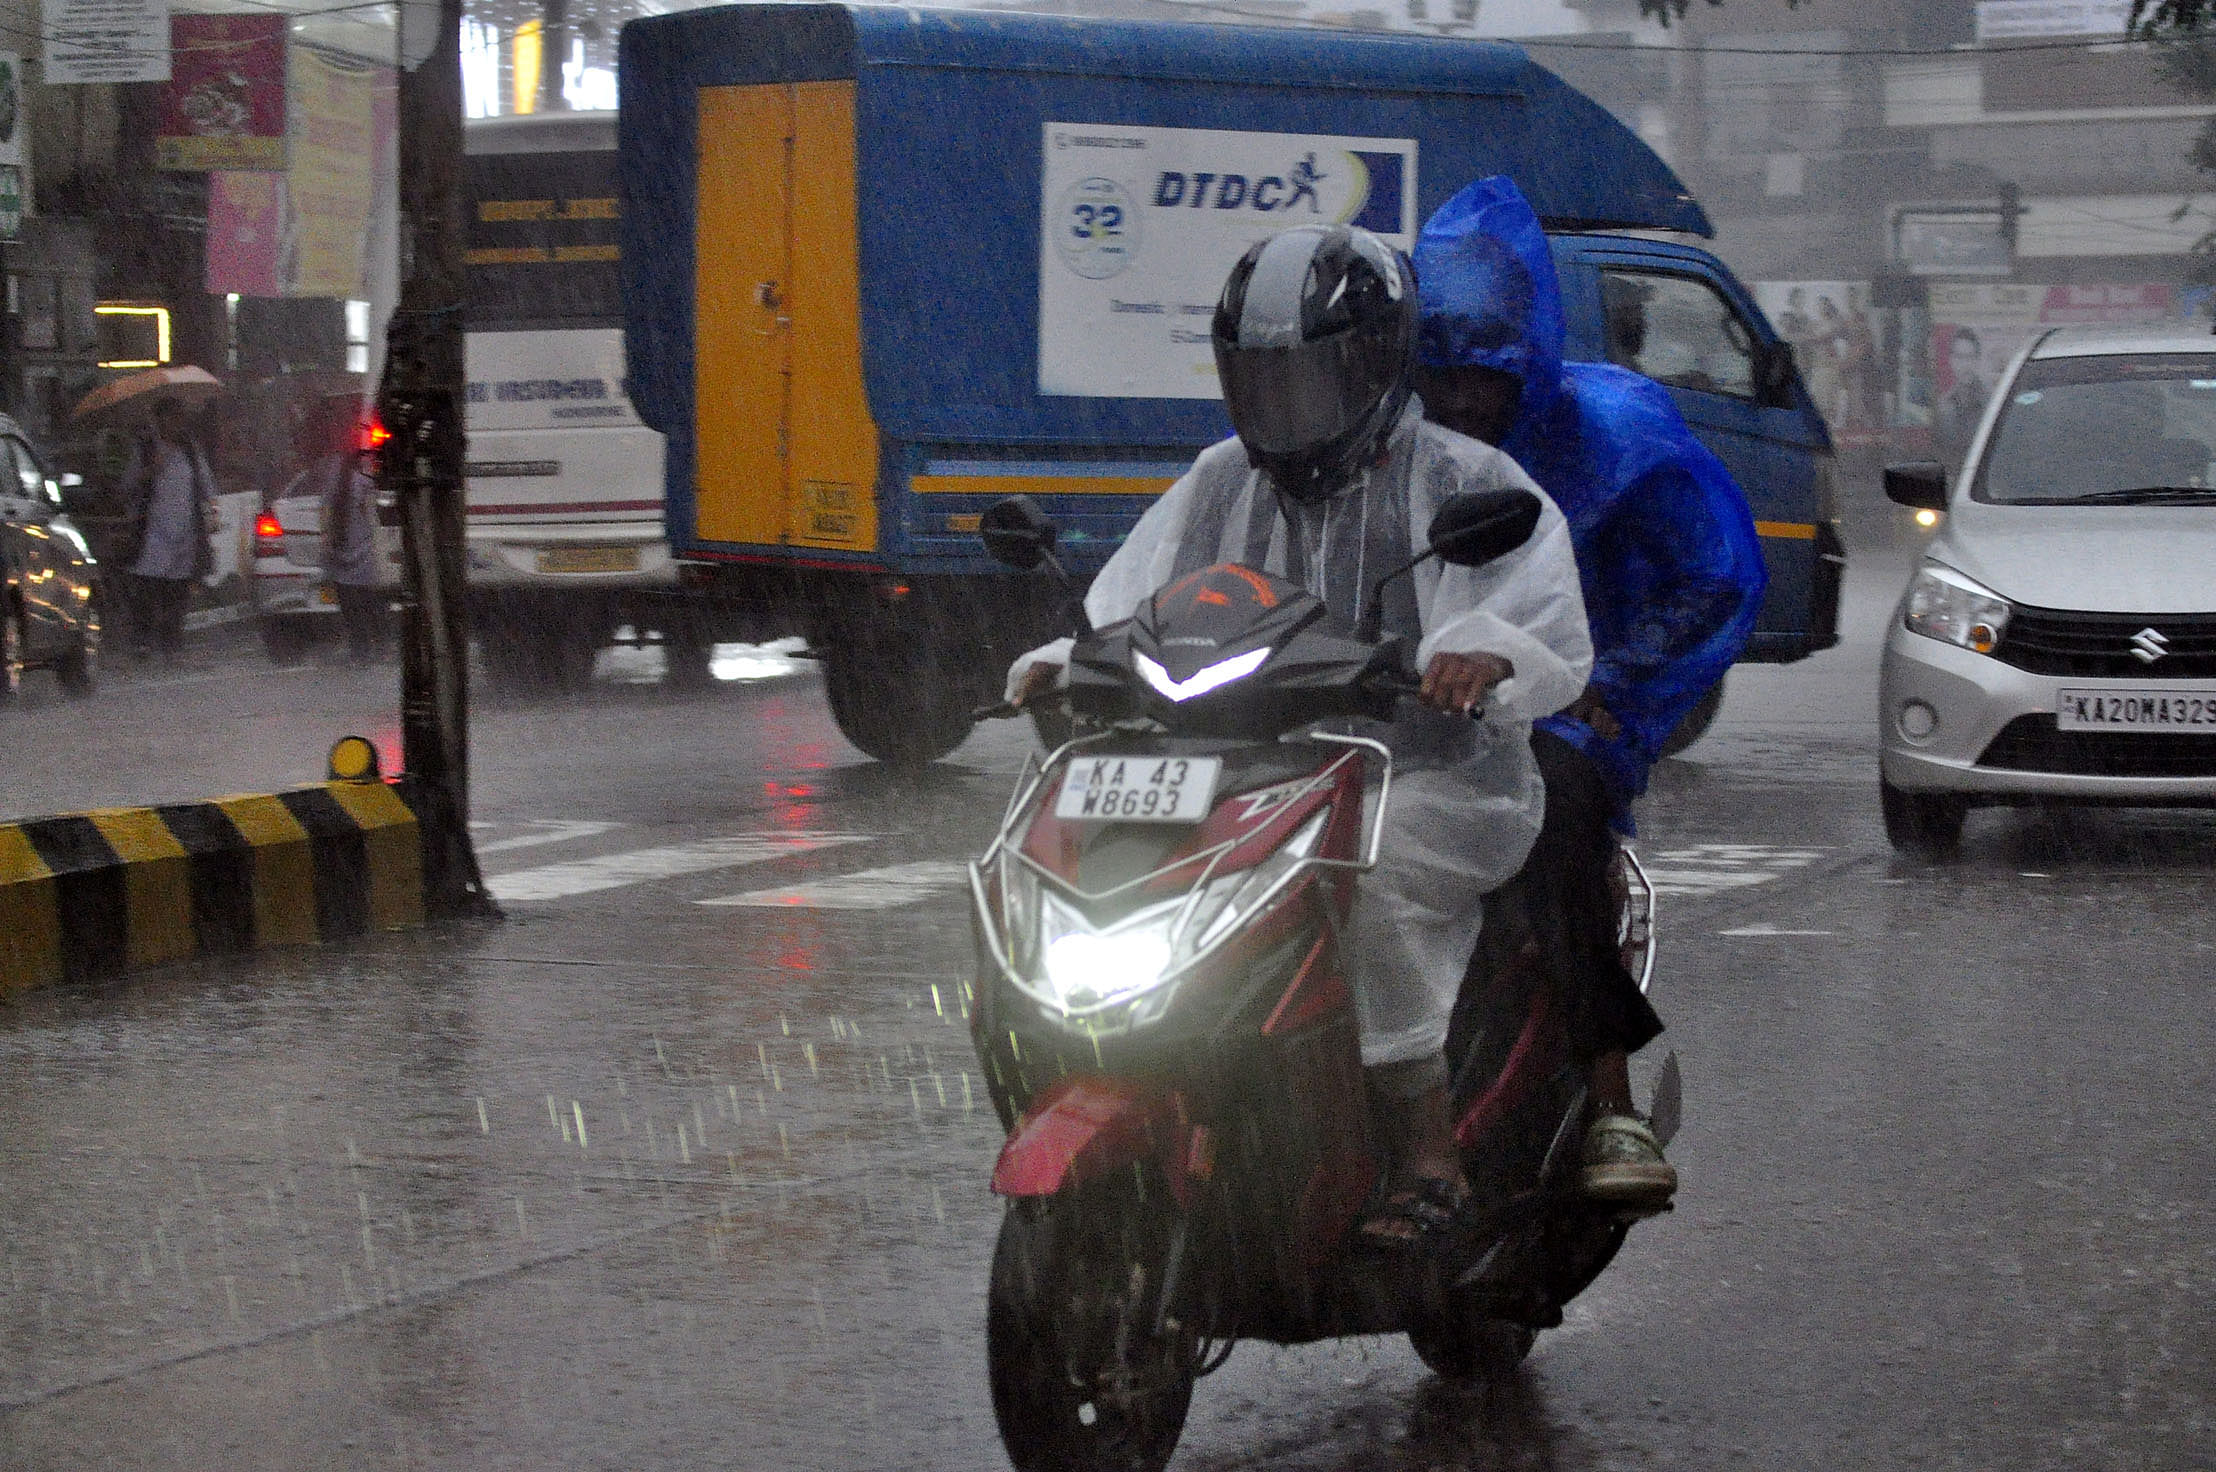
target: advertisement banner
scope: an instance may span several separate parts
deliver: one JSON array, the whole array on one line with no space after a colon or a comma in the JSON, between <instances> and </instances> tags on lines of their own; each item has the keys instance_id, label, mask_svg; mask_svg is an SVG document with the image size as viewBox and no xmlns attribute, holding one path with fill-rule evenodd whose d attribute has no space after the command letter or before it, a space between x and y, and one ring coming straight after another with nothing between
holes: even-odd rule
<instances>
[{"instance_id":1,"label":"advertisement banner","mask_svg":"<svg viewBox=\"0 0 2216 1472\"><path fill-rule=\"evenodd\" d=\"M277 170L285 167L287 18L282 15L205 14L176 16L171 22L172 66L157 143L158 167L175 170Z\"/></svg>"},{"instance_id":2,"label":"advertisement banner","mask_svg":"<svg viewBox=\"0 0 2216 1472\"><path fill-rule=\"evenodd\" d=\"M1251 244L1294 225L1348 223L1371 230L1403 249L1411 248L1416 227L1417 142L1410 140L1052 122L1044 124L1041 211L1039 393L1066 396L1216 399L1220 394L1210 343L1210 321L1224 278Z\"/></svg>"},{"instance_id":3,"label":"advertisement banner","mask_svg":"<svg viewBox=\"0 0 2216 1472\"><path fill-rule=\"evenodd\" d=\"M364 293L365 250L373 192L375 94L383 68L341 61L309 47L294 47L290 75L290 161L288 184L293 251L285 276L287 295L359 299Z\"/></svg>"},{"instance_id":4,"label":"advertisement banner","mask_svg":"<svg viewBox=\"0 0 2216 1472\"><path fill-rule=\"evenodd\" d=\"M47 84L119 83L168 81L171 72L168 0L44 0L41 13L45 34L42 79Z\"/></svg>"},{"instance_id":5,"label":"advertisement banner","mask_svg":"<svg viewBox=\"0 0 2216 1472\"><path fill-rule=\"evenodd\" d=\"M217 172L210 175L207 220L205 289L209 294L273 297L285 294L281 266L287 210L284 174L273 172Z\"/></svg>"}]
</instances>

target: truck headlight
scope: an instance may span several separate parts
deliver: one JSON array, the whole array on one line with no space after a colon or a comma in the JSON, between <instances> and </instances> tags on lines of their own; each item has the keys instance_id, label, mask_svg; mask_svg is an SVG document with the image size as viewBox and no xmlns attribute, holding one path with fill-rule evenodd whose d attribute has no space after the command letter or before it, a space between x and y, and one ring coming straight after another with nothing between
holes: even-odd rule
<instances>
[{"instance_id":1,"label":"truck headlight","mask_svg":"<svg viewBox=\"0 0 2216 1472\"><path fill-rule=\"evenodd\" d=\"M1951 568L1935 563L1926 563L1919 568L1909 590L1904 619L1909 631L1989 655L2000 643L2012 610L2007 600Z\"/></svg>"}]
</instances>

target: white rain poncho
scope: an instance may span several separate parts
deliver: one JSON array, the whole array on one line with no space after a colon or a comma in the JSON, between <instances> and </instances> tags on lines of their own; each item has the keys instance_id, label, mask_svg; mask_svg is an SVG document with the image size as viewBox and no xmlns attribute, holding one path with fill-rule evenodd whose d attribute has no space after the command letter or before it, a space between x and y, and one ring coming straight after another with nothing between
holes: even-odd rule
<instances>
[{"instance_id":1,"label":"white rain poncho","mask_svg":"<svg viewBox=\"0 0 2216 1472\"><path fill-rule=\"evenodd\" d=\"M1529 749L1530 723L1570 704L1583 689L1592 659L1577 571L1565 518L1513 461L1490 447L1423 421L1414 402L1390 437L1387 458L1328 503L1284 506L1234 439L1213 446L1149 509L1091 585L1085 607L1096 628L1128 618L1149 595L1184 573L1221 561L1245 562L1301 584L1325 601L1340 632L1351 631L1363 588L1421 548L1439 504L1454 493L1520 487L1541 495L1542 517L1526 545L1478 570L1429 562L1387 592L1383 629L1414 642L1418 671L1437 653L1494 653L1511 660L1516 674L1493 691L1480 723L1405 703L1392 724L1371 730L1395 752L1394 780L1379 867L1362 879L1344 948L1355 992L1365 1066L1435 1059L1443 1049L1450 1013L1480 928L1482 897L1521 869L1543 815L1543 786ZM1068 639L1019 657L1009 674L1010 693L1033 662L1067 663Z\"/></svg>"}]
</instances>

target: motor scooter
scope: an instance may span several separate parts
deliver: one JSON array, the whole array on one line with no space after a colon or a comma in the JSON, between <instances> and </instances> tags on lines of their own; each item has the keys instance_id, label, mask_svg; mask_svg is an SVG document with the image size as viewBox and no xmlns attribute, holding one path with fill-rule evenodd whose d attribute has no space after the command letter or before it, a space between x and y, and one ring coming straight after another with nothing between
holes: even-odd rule
<instances>
[{"instance_id":1,"label":"motor scooter","mask_svg":"<svg viewBox=\"0 0 2216 1472\"><path fill-rule=\"evenodd\" d=\"M1018 1472L1160 1469L1175 1449L1197 1379L1220 1365L1240 1338L1291 1344L1404 1331L1428 1367L1456 1380L1506 1374L1616 1254L1634 1217L1585 1202L1575 1189L1587 1083L1512 886L1494 895L1450 1037L1459 1142L1473 1193L1454 1223L1416 1249L1378 1248L1354 1230L1386 1169L1364 1079L1341 938L1359 876L1378 862L1394 759L1381 741L1329 727L1388 718L1419 686L1400 641L1378 639L1380 592L1428 558L1478 566L1524 543L1540 513L1528 491L1453 496L1430 527L1430 549L1375 584L1349 638L1329 631L1322 603L1298 585L1236 563L1208 567L1159 590L1130 619L1076 638L1064 695L1078 735L1025 767L992 845L969 869L977 961L970 1020L990 1097L1008 1133L990 1183L1008 1202L992 1262L988 1310L989 1375L998 1428ZM1059 571L1053 524L1023 497L996 504L982 519L986 546L1006 565ZM1627 852L1621 871L1624 956L1643 986L1652 968L1654 890ZM1657 1132L1675 1129L1675 1059L1657 1090Z\"/></svg>"}]
</instances>

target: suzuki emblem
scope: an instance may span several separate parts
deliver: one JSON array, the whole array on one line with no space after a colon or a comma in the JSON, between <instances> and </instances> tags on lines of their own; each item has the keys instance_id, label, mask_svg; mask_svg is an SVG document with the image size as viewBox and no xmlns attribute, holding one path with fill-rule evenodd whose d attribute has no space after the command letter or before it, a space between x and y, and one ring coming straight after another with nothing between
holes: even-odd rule
<instances>
[{"instance_id":1,"label":"suzuki emblem","mask_svg":"<svg viewBox=\"0 0 2216 1472\"><path fill-rule=\"evenodd\" d=\"M2130 639L2133 656L2144 664L2151 664L2168 654L2167 637L2151 626L2140 631Z\"/></svg>"}]
</instances>

